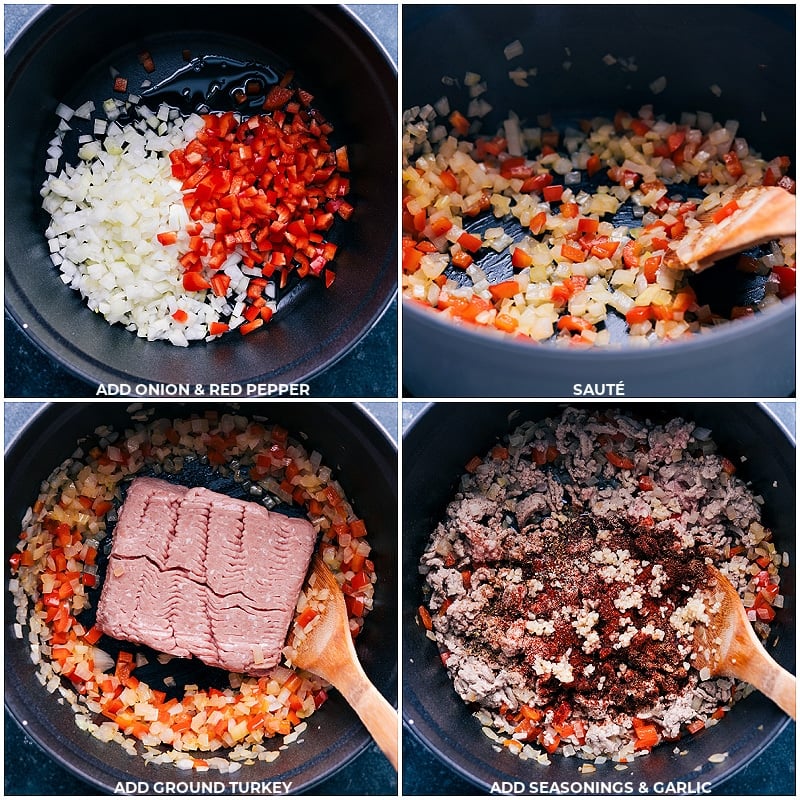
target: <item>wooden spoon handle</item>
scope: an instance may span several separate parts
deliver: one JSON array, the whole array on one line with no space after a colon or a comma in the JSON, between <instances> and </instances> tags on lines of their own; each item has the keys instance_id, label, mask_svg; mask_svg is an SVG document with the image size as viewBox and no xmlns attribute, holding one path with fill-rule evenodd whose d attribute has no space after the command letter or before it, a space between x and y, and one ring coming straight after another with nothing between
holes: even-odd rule
<instances>
[{"instance_id":1,"label":"wooden spoon handle","mask_svg":"<svg viewBox=\"0 0 800 800\"><path fill-rule=\"evenodd\" d=\"M773 701L792 718L796 720L796 677L783 668L770 656L749 625L747 629L750 648L742 648L729 659L734 676L749 683Z\"/></svg>"},{"instance_id":2,"label":"wooden spoon handle","mask_svg":"<svg viewBox=\"0 0 800 800\"><path fill-rule=\"evenodd\" d=\"M754 658L741 669L738 676L752 685L773 701L787 714L796 721L796 678L790 673L765 654L763 658Z\"/></svg>"},{"instance_id":3,"label":"wooden spoon handle","mask_svg":"<svg viewBox=\"0 0 800 800\"><path fill-rule=\"evenodd\" d=\"M397 771L398 765L398 719L397 712L387 700L383 697L358 666L351 665L352 669L344 670L338 676L336 686L357 714L381 750Z\"/></svg>"},{"instance_id":4,"label":"wooden spoon handle","mask_svg":"<svg viewBox=\"0 0 800 800\"><path fill-rule=\"evenodd\" d=\"M742 211L743 221L731 230L722 252L742 250L754 244L796 234L796 196L778 187L768 187L760 192L758 201L751 207Z\"/></svg>"},{"instance_id":5,"label":"wooden spoon handle","mask_svg":"<svg viewBox=\"0 0 800 800\"><path fill-rule=\"evenodd\" d=\"M378 746L397 771L398 765L398 718L396 710L391 705L367 679L355 697L348 698L352 706Z\"/></svg>"},{"instance_id":6,"label":"wooden spoon handle","mask_svg":"<svg viewBox=\"0 0 800 800\"><path fill-rule=\"evenodd\" d=\"M796 720L796 678L783 668L779 667L776 673L774 682L769 692L765 692L778 706L794 720Z\"/></svg>"}]
</instances>

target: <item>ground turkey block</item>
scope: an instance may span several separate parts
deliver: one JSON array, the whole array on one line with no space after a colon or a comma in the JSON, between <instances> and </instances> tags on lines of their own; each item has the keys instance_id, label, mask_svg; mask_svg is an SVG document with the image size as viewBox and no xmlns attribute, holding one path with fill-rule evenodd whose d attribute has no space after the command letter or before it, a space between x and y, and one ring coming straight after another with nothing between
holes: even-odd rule
<instances>
[{"instance_id":1,"label":"ground turkey block","mask_svg":"<svg viewBox=\"0 0 800 800\"><path fill-rule=\"evenodd\" d=\"M255 503L238 500L201 488L188 488L152 478L137 478L130 486L115 529L110 560L97 611L97 623L105 633L115 638L143 644L179 658L193 656L214 667L256 675L263 674L278 663L315 544L316 532L309 522L274 513Z\"/></svg>"}]
</instances>

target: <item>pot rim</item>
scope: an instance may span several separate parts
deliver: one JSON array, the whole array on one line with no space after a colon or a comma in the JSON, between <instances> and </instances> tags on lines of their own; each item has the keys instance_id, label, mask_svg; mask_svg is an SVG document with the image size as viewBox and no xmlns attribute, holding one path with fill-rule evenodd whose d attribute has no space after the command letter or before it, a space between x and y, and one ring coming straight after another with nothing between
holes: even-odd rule
<instances>
[{"instance_id":1,"label":"pot rim","mask_svg":"<svg viewBox=\"0 0 800 800\"><path fill-rule=\"evenodd\" d=\"M420 702L419 706L403 705L403 727L429 754L444 764L458 776L486 792L490 791L491 785L470 771L470 764L459 759L459 750L447 741L447 735L434 719L427 719L427 711ZM748 766L771 746L792 721L784 714L770 728L768 733L750 747L746 757L724 762L708 781L713 790L718 788ZM789 401L781 403L734 401L731 405L755 407L785 440L788 448L796 449L796 433L790 427L789 421L778 415L776 405L789 406ZM419 435L426 418L433 408L451 405L446 402L414 402L416 413L403 427L403 443L406 447L413 436ZM571 401L521 399L517 401L501 400L485 405L499 405L504 407L545 405L563 407L572 406L585 407L609 405L577 398ZM684 406L668 399L654 403L632 399L610 405L640 411L650 406L659 408L665 405L674 407L677 415ZM403 650L410 635L409 620L413 620L414 610L408 606L410 598L404 597L400 608L407 626L404 633ZM413 685L406 683L410 676L403 672L403 691L413 692L415 704L417 699ZM712 400L696 399L690 404L704 407L720 405ZM514 780L498 770L497 780ZM402 555L404 564L412 551L405 549ZM453 694L452 702L460 702L457 695ZM479 405L481 401L472 401L472 405ZM404 664L409 660L404 654ZM534 780L537 776L532 774L530 780ZM548 780L544 775L541 780Z\"/></svg>"},{"instance_id":2,"label":"pot rim","mask_svg":"<svg viewBox=\"0 0 800 800\"><path fill-rule=\"evenodd\" d=\"M403 297L404 326L411 328L432 328L462 339L468 347L482 347L519 358L531 358L544 361L597 361L601 363L622 358L631 363L650 362L666 353L665 357L678 356L709 355L722 348L733 346L737 340L744 338L750 339L782 323L796 322L796 301L793 295L778 308L773 308L767 313L727 323L705 334L674 342L661 342L649 347L637 348L622 345L585 349L563 348L547 343L520 342L511 337L443 318L435 309L423 306Z\"/></svg>"},{"instance_id":3,"label":"pot rim","mask_svg":"<svg viewBox=\"0 0 800 800\"><path fill-rule=\"evenodd\" d=\"M188 398L152 404L154 411L148 417L148 422L163 415L179 414L183 406L187 415L209 408L222 412L230 410L251 416L265 414L274 420L280 421L282 409L291 409L304 416L310 416L316 407L327 407L342 420L375 456L375 465L397 468L398 445L386 426L364 402L302 401L298 402L262 400L240 405L236 400L217 400L206 398ZM73 743L71 736L63 737L38 711L29 709L28 689L7 684L4 699L6 711L43 754L76 777L104 792L112 792L118 773L113 766L108 769L92 750L85 750L79 740ZM291 791L308 791L347 767L370 746L371 739L367 731L354 717L341 732L342 736L334 746L317 753L310 751L298 767L289 770L282 777L297 784ZM111 408L126 417L134 411L129 400L108 401L89 399L75 403L41 402L12 435L5 447L5 459L16 458L20 447L45 423L69 424L69 411L78 410L91 415L96 425L102 423L104 411ZM382 648L381 654L371 660L381 665L381 690L393 704L397 699L397 662L391 663L392 648ZM380 558L396 562L396 526L388 525ZM383 600L394 619L397 607L397 594L388 586ZM44 448L41 455L46 470L55 467L60 455L53 456ZM42 690L34 699L34 706L56 701ZM331 706L332 712L339 706L347 708L346 702L337 693ZM302 421L291 425L290 433L301 434ZM35 404L17 400L5 406L31 406ZM87 431L75 431L75 440L92 430L91 420ZM396 495L396 481L386 483L387 489ZM304 783L298 784L309 767L313 773ZM6 645L14 641L8 625ZM164 775L152 775L151 781L161 780ZM180 773L175 769L171 779L178 780ZM74 726L75 737L83 734ZM394 581L400 574L395 570ZM220 779L228 784L223 774ZM129 780L140 780L135 775Z\"/></svg>"},{"instance_id":4,"label":"pot rim","mask_svg":"<svg viewBox=\"0 0 800 800\"><path fill-rule=\"evenodd\" d=\"M303 383L319 377L352 353L385 318L397 296L396 269L397 243L393 237L381 237L380 250L372 254L375 273L357 305L316 335L314 349L291 347L279 343L275 363L267 368L249 348L240 361L234 354L233 337L227 342L191 342L191 369L200 375L199 385L213 385L218 363L239 365L225 367L227 381L240 383L263 380ZM139 369L137 356L121 357L112 353L120 347L142 347L142 339L117 324L109 335L111 346L103 352L86 352L81 344L81 337L67 328L64 321L55 324L39 310L36 294L19 281L9 265L9 249L7 245L4 309L33 350L32 357L42 354L70 374L92 386L121 382L169 382L167 374L148 375L148 371L156 373L160 356L155 349L162 346L165 354L175 355L170 345L163 341L148 343L148 369ZM371 65L369 79L376 90L388 89L387 96L393 95L390 84L397 82L397 63L388 48L355 9L342 4L332 4L310 12L327 21L332 31L345 43L359 43L352 50L362 64ZM74 17L91 11L91 7L65 7L50 3L36 9L5 46L7 66L5 81L7 94L24 70L31 48L39 50L48 46L40 41L46 39L55 27L69 23ZM397 108L393 100L391 115L378 113L379 124L394 129L397 123ZM208 358L201 350L216 347L226 346L225 354L212 353ZM308 14L312 7L301 7L296 12ZM307 311L306 327L314 317ZM277 350L266 341L263 346ZM216 355L214 364L205 364ZM353 247L353 259L359 258ZM283 321L291 320L290 312Z\"/></svg>"}]
</instances>

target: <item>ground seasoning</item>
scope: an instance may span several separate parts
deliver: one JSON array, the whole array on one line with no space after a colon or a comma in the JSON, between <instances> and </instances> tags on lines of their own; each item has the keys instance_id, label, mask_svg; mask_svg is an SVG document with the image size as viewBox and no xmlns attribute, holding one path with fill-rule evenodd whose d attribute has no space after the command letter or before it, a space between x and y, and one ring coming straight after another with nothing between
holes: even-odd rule
<instances>
[{"instance_id":1,"label":"ground seasoning","mask_svg":"<svg viewBox=\"0 0 800 800\"><path fill-rule=\"evenodd\" d=\"M627 762L665 740L674 740L714 724L749 688L693 667L694 626L709 619L703 596L707 565L718 567L738 591L758 634L764 639L781 604L778 569L789 561L774 545L761 519L761 501L736 474L736 464L717 452L710 431L680 418L651 422L607 408L593 412L567 407L559 417L521 424L483 456L471 458L444 519L432 534L420 564L427 599L418 617L438 647L457 694L474 710L488 738L522 756L546 763L551 753Z\"/></svg>"},{"instance_id":2,"label":"ground seasoning","mask_svg":"<svg viewBox=\"0 0 800 800\"><path fill-rule=\"evenodd\" d=\"M590 716L624 713L634 714L647 702L655 702L663 694L676 694L685 687L688 670L681 665L688 653L687 644L669 623L670 617L704 584L705 570L696 553L669 551L676 538L670 530L621 519L600 521L586 514L576 516L541 542L539 553L532 558L503 560L494 567L520 570L521 580L488 604L486 629L475 633L487 642L489 652L515 651L513 658L520 673L537 686L538 698L543 705L558 707L563 703ZM509 642L509 633L520 619L533 623L526 628L543 631L540 635L521 637L519 649ZM564 657L573 679L564 683L551 672L541 673L542 662L558 662ZM530 587L539 584L546 588L531 596ZM596 567L607 560L605 576ZM602 692L603 706L596 702Z\"/></svg>"}]
</instances>

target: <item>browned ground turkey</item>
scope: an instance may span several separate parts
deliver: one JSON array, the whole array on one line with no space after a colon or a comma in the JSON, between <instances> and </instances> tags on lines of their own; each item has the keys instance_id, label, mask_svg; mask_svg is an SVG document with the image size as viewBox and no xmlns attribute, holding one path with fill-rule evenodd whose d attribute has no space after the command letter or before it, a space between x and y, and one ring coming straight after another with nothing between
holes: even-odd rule
<instances>
[{"instance_id":1,"label":"browned ground turkey","mask_svg":"<svg viewBox=\"0 0 800 800\"><path fill-rule=\"evenodd\" d=\"M429 624L458 694L504 731L552 749L562 735L568 745L562 749L588 757L633 755L633 720L656 726L660 737L676 738L686 724L703 719L733 701L734 683L725 679L711 680L692 666L693 625L707 613L698 590L705 585L706 563L718 566L742 593L753 576L752 550L768 534L761 525L759 501L735 474L735 465L716 452L709 431L678 418L657 425L614 410L585 411L569 408L558 418L524 424L495 446L485 458L473 460L421 560L431 620ZM577 723L577 736L562 723ZM756 623L762 635L768 626Z\"/></svg>"}]
</instances>

